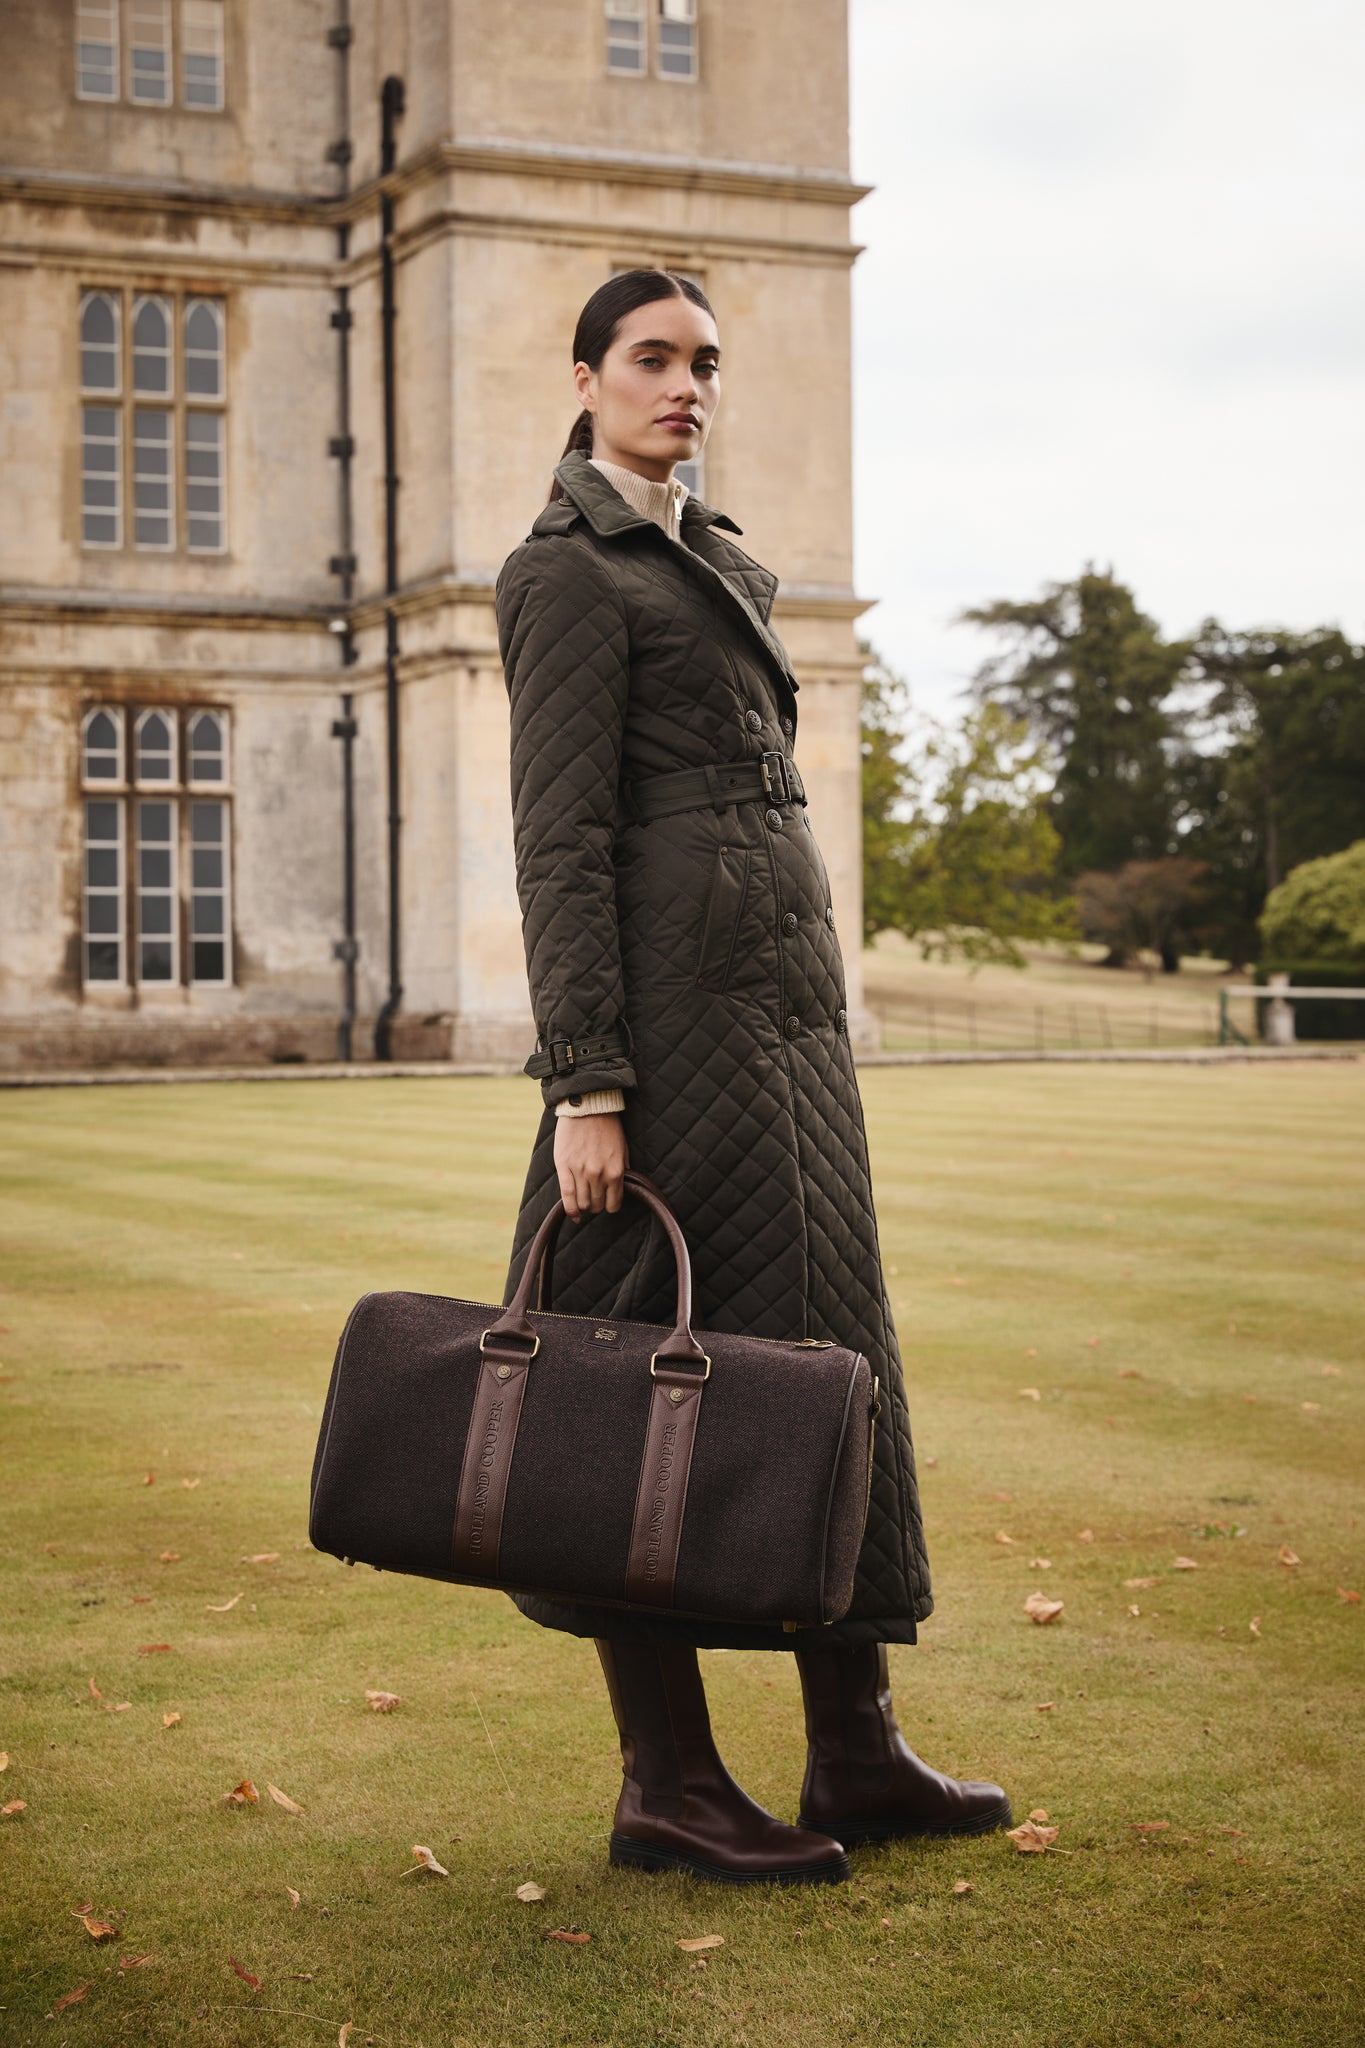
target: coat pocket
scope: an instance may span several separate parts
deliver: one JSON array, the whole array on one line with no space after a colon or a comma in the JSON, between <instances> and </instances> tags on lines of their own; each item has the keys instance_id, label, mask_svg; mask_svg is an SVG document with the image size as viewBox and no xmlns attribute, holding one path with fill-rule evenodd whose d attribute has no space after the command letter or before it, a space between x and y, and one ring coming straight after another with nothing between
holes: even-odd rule
<instances>
[{"instance_id":1,"label":"coat pocket","mask_svg":"<svg viewBox=\"0 0 1365 2048\"><path fill-rule=\"evenodd\" d=\"M748 847L723 846L717 848L715 868L705 914L696 972L697 985L711 993L724 992L731 978L748 883L750 852Z\"/></svg>"}]
</instances>

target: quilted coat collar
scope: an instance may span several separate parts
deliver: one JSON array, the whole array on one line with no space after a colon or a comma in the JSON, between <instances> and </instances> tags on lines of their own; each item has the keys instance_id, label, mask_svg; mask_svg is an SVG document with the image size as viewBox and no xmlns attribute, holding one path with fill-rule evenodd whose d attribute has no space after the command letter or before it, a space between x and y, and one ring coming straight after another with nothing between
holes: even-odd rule
<instances>
[{"instance_id":1,"label":"quilted coat collar","mask_svg":"<svg viewBox=\"0 0 1365 2048\"><path fill-rule=\"evenodd\" d=\"M706 573L712 574L774 667L784 686L794 694L800 688L783 645L766 623L779 579L713 531L720 527L738 535L744 530L726 515L690 494L682 506L681 521L683 540L677 544ZM609 538L640 528L662 529L633 508L583 454L572 450L553 471L567 499L548 506L536 521L532 531L562 530L579 513L598 536Z\"/></svg>"}]
</instances>

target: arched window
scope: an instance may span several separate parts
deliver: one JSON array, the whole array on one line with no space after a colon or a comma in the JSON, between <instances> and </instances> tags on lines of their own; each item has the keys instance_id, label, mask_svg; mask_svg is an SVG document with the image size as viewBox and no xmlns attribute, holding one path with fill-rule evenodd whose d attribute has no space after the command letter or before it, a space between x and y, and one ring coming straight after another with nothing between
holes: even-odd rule
<instances>
[{"instance_id":1,"label":"arched window","mask_svg":"<svg viewBox=\"0 0 1365 2048\"><path fill-rule=\"evenodd\" d=\"M206 711L194 714L188 724L188 779L192 785L220 785L227 781L225 722L219 714Z\"/></svg>"},{"instance_id":2,"label":"arched window","mask_svg":"<svg viewBox=\"0 0 1365 2048\"><path fill-rule=\"evenodd\" d=\"M119 300L115 295L103 292L87 292L82 296L80 312L81 358L81 383L83 391L115 394L120 390L119 357Z\"/></svg>"},{"instance_id":3,"label":"arched window","mask_svg":"<svg viewBox=\"0 0 1365 2048\"><path fill-rule=\"evenodd\" d=\"M82 745L82 776L85 783L106 782L121 783L123 779L122 752L122 713L101 706L87 712L83 722Z\"/></svg>"},{"instance_id":4,"label":"arched window","mask_svg":"<svg viewBox=\"0 0 1365 2048\"><path fill-rule=\"evenodd\" d=\"M133 350L133 386L137 393L152 396L169 396L171 389L171 315L169 301L159 297L134 298L132 328Z\"/></svg>"},{"instance_id":5,"label":"arched window","mask_svg":"<svg viewBox=\"0 0 1365 2048\"><path fill-rule=\"evenodd\" d=\"M135 728L136 778L139 784L166 784L175 782L175 729L173 717L158 710L146 710L139 715Z\"/></svg>"},{"instance_id":6,"label":"arched window","mask_svg":"<svg viewBox=\"0 0 1365 2048\"><path fill-rule=\"evenodd\" d=\"M224 395L223 320L221 301L192 298L186 302L184 331L185 387L187 397L220 398Z\"/></svg>"}]
</instances>

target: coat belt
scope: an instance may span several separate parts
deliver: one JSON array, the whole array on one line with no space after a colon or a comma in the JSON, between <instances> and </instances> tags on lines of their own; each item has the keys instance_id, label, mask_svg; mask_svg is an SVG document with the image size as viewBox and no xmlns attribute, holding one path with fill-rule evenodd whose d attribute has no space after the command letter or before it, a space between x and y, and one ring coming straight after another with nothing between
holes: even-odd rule
<instances>
[{"instance_id":1,"label":"coat belt","mask_svg":"<svg viewBox=\"0 0 1365 2048\"><path fill-rule=\"evenodd\" d=\"M641 821L708 807L721 808L741 801L806 804L807 798L799 771L786 755L774 750L748 762L716 764L662 773L622 784L624 808L629 819Z\"/></svg>"}]
</instances>

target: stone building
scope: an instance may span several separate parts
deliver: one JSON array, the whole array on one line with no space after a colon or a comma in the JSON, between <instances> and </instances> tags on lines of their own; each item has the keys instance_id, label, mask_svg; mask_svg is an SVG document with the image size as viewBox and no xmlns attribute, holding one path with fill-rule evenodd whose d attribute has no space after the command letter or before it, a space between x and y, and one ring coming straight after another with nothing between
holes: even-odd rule
<instances>
[{"instance_id":1,"label":"stone building","mask_svg":"<svg viewBox=\"0 0 1365 2048\"><path fill-rule=\"evenodd\" d=\"M0 1061L12 1066L363 1057L521 1060L532 1043L511 851L506 706L491 603L496 570L538 511L574 411L568 348L578 307L612 268L657 263L695 272L715 304L726 350L725 398L696 488L740 521L748 548L783 578L775 617L802 678L800 758L848 952L852 1025L861 1021L858 687L850 561L849 208L845 0L455 0L0 0Z\"/></svg>"}]
</instances>

